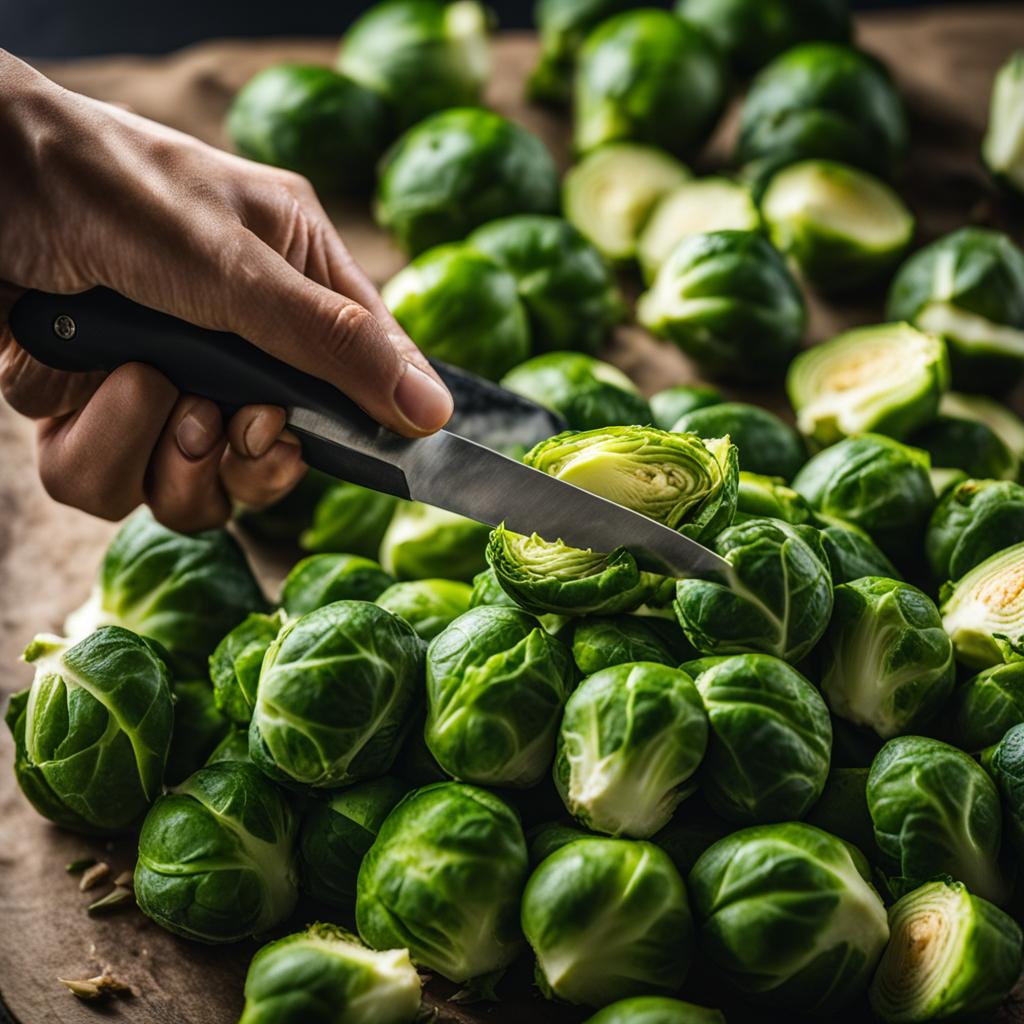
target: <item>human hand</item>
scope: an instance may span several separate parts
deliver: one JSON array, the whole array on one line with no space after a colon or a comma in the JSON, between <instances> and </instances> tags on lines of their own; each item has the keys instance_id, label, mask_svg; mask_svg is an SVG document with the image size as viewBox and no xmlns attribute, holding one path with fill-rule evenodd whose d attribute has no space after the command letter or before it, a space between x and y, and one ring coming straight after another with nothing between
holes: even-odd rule
<instances>
[{"instance_id":1,"label":"human hand","mask_svg":"<svg viewBox=\"0 0 1024 1024\"><path fill-rule=\"evenodd\" d=\"M144 501L165 525L185 532L219 525L229 517L232 501L259 508L280 499L306 472L296 439L284 429L284 410L270 406L244 407L225 424L217 407L206 399L180 394L162 374L142 364L128 364L107 375L59 373L35 361L16 344L7 325L7 313L22 290L29 288L68 294L103 284L140 303L208 328L236 333L280 359L331 382L384 425L410 437L431 433L448 421L452 400L423 355L403 332L339 238L306 179L292 173L243 160L128 112L61 89L12 56L0 53L0 196L0 392L15 410L38 421L39 476L52 498L105 518L119 519Z\"/></svg>"}]
</instances>

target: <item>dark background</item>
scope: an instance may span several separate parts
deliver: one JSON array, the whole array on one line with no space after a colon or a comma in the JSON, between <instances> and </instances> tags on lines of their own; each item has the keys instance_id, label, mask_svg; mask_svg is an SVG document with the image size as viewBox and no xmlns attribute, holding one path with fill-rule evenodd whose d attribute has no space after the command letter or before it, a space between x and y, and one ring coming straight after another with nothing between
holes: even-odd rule
<instances>
[{"instance_id":1,"label":"dark background","mask_svg":"<svg viewBox=\"0 0 1024 1024\"><path fill-rule=\"evenodd\" d=\"M199 40L220 37L340 35L349 20L371 4L371 0L334 0L330 3L293 0L111 0L0 0L0 46L26 57L68 57L117 53L162 53ZM490 5L498 14L501 27L523 28L531 26L533 0L491 0ZM858 9L934 5L935 0L861 0L852 5ZM1015 0L1014 7L1023 4L1024 0Z\"/></svg>"}]
</instances>

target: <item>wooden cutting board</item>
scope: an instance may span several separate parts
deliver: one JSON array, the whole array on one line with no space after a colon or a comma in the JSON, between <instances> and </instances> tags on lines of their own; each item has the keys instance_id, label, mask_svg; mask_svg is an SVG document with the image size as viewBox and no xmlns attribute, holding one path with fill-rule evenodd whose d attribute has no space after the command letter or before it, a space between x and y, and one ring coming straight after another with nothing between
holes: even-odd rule
<instances>
[{"instance_id":1,"label":"wooden cutting board","mask_svg":"<svg viewBox=\"0 0 1024 1024\"><path fill-rule=\"evenodd\" d=\"M210 948L182 941L150 924L133 908L95 919L84 914L87 899L64 869L65 863L87 854L109 861L116 874L133 863L132 843L91 841L56 830L35 814L17 791L11 771L12 745L6 729L0 729L0 995L19 1024L84 1024L102 1017L142 1024L232 1024L239 1014L244 970L254 947ZM890 64L913 110L914 150L902 189L920 219L920 240L929 240L968 221L1004 227L1021 240L1024 218L999 202L978 161L993 73L1013 49L1024 47L1024 5L966 5L927 12L872 14L859 20L859 40ZM49 502L35 476L31 426L0 405L0 696L28 685L32 674L17 658L34 632L58 629L66 613L84 599L113 526ZM211 42L162 59L123 57L39 66L61 84L96 97L127 103L138 111L219 145L224 143L221 127L225 107L238 87L262 66L284 59L330 62L335 47L331 41ZM563 165L567 163L565 120L522 104L522 84L537 52L530 34L508 34L497 37L490 104L541 134ZM511 1000L498 1006L445 1004L450 988L434 980L427 998L438 1007L438 1019L455 1024L577 1022L586 1014L548 1004L531 992L526 966L508 985ZM623 328L609 345L606 356L631 374L646 392L696 378L684 356L635 328ZM376 281L384 281L403 263L399 251L374 228L365 208L341 203L330 211L355 254ZM99 1009L76 1001L55 979L93 976L107 965L134 987L135 995ZM844 327L881 319L881 294L850 304L828 307L813 299L810 338L817 341ZM287 566L290 553L250 549L271 593ZM734 109L697 169L722 167L735 125ZM1013 1000L1000 1015L1003 1021L1024 1021L1024 1010ZM780 395L745 395L780 408Z\"/></svg>"}]
</instances>

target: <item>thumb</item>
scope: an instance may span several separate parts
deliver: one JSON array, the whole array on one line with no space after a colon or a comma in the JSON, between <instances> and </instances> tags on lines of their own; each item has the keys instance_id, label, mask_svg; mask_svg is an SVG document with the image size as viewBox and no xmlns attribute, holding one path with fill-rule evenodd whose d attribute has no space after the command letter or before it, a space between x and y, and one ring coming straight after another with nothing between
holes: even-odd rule
<instances>
[{"instance_id":1,"label":"thumb","mask_svg":"<svg viewBox=\"0 0 1024 1024\"><path fill-rule=\"evenodd\" d=\"M406 436L420 436L435 432L447 422L453 410L452 397L442 383L411 360L377 318L362 305L309 279L263 242L250 235L239 254L245 273L233 273L225 284L229 301L223 305L227 329L239 334L276 358L335 385L382 425Z\"/></svg>"}]
</instances>

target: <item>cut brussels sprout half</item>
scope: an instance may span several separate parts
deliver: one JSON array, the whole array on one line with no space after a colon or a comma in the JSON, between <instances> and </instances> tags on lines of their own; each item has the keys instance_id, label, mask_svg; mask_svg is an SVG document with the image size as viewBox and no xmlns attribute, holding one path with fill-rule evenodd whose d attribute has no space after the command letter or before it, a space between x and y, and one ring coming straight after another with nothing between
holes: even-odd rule
<instances>
[{"instance_id":1,"label":"cut brussels sprout half","mask_svg":"<svg viewBox=\"0 0 1024 1024\"><path fill-rule=\"evenodd\" d=\"M1011 452L1020 459L1024 459L1024 420L1001 402L983 395L973 395L950 391L944 394L940 403L939 412L944 415L961 419L973 420L984 423L996 433Z\"/></svg>"},{"instance_id":2,"label":"cut brussels sprout half","mask_svg":"<svg viewBox=\"0 0 1024 1024\"><path fill-rule=\"evenodd\" d=\"M634 141L657 146L678 155L686 155L706 141L726 100L726 72L715 46L699 29L665 11L649 8L623 12L604 21L588 36L580 52L574 83L574 146L582 154L609 142Z\"/></svg>"},{"instance_id":3,"label":"cut brussels sprout half","mask_svg":"<svg viewBox=\"0 0 1024 1024\"><path fill-rule=\"evenodd\" d=\"M380 546L380 560L384 570L399 580L417 580L439 578L467 582L486 567L484 552L489 532L487 527L452 512L415 502L401 504L391 521Z\"/></svg>"},{"instance_id":4,"label":"cut brussels sprout half","mask_svg":"<svg viewBox=\"0 0 1024 1024\"><path fill-rule=\"evenodd\" d=\"M1024 51L1017 51L998 72L993 87L988 128L982 147L983 157L990 171L1009 187L1019 193L1024 195Z\"/></svg>"},{"instance_id":5,"label":"cut brussels sprout half","mask_svg":"<svg viewBox=\"0 0 1024 1024\"><path fill-rule=\"evenodd\" d=\"M639 238L637 253L646 280L653 281L658 271L681 240L692 235L724 230L756 231L761 227L761 219L749 187L724 177L708 177L683 183L665 195L654 208Z\"/></svg>"},{"instance_id":6,"label":"cut brussels sprout half","mask_svg":"<svg viewBox=\"0 0 1024 1024\"><path fill-rule=\"evenodd\" d=\"M781 477L773 477L741 471L739 477L737 511L734 523L753 518L768 518L779 519L794 525L810 522L814 517L814 513L807 501L785 483Z\"/></svg>"},{"instance_id":7,"label":"cut brussels sprout half","mask_svg":"<svg viewBox=\"0 0 1024 1024\"><path fill-rule=\"evenodd\" d=\"M966 752L978 753L999 743L1012 727L1024 722L1024 661L990 666L959 687L952 700L948 720L951 741Z\"/></svg>"},{"instance_id":8,"label":"cut brussels sprout half","mask_svg":"<svg viewBox=\"0 0 1024 1024\"><path fill-rule=\"evenodd\" d=\"M966 227L942 238L909 257L896 276L888 297L889 318L909 321L924 330L943 335L949 345L954 387L999 392L1010 388L1024 369L1024 252L1006 235L992 229Z\"/></svg>"},{"instance_id":9,"label":"cut brussels sprout half","mask_svg":"<svg viewBox=\"0 0 1024 1024\"><path fill-rule=\"evenodd\" d=\"M941 592L943 625L953 642L957 659L967 666L981 669L1002 662L1018 661L1024 658L1024 543L1019 543L993 555L973 568L957 581L946 585Z\"/></svg>"},{"instance_id":10,"label":"cut brussels sprout half","mask_svg":"<svg viewBox=\"0 0 1024 1024\"><path fill-rule=\"evenodd\" d=\"M741 231L719 231L683 238L660 269L650 289L637 302L638 321L658 336L672 340L706 372L743 379L759 378L780 373L796 351L803 336L806 316L803 296L778 252L760 233Z\"/></svg>"},{"instance_id":11,"label":"cut brussels sprout half","mask_svg":"<svg viewBox=\"0 0 1024 1024\"><path fill-rule=\"evenodd\" d=\"M614 143L593 150L567 172L563 185L563 203L566 217L608 258L615 261L628 261L634 257L640 234L654 207L671 190L691 177L689 170L672 156L654 147L628 143Z\"/></svg>"},{"instance_id":12,"label":"cut brussels sprout half","mask_svg":"<svg viewBox=\"0 0 1024 1024\"><path fill-rule=\"evenodd\" d=\"M922 332L906 324L887 324L848 331L798 355L789 368L786 391L796 413L799 430L823 447L850 435L871 431L900 438L933 419L949 383L949 364L943 339Z\"/></svg>"},{"instance_id":13,"label":"cut brussels sprout half","mask_svg":"<svg viewBox=\"0 0 1024 1024\"><path fill-rule=\"evenodd\" d=\"M914 218L897 194L883 182L859 169L830 161L810 160L791 165L772 177L761 200L761 211L773 244L796 264L804 277L826 292L852 289L874 281L899 260L913 238Z\"/></svg>"},{"instance_id":14,"label":"cut brussels sprout half","mask_svg":"<svg viewBox=\"0 0 1024 1024\"><path fill-rule=\"evenodd\" d=\"M996 1009L1014 986L1020 974L1022 951L1022 930L1010 916L986 900L971 894L962 883L950 880L938 880L922 886L902 897L889 910L890 939L868 991L870 1005L885 1024L911 1024L918 1021L972 1019Z\"/></svg>"},{"instance_id":15,"label":"cut brussels sprout half","mask_svg":"<svg viewBox=\"0 0 1024 1024\"><path fill-rule=\"evenodd\" d=\"M935 715L951 694L956 673L952 645L935 605L927 595L911 585L882 577L870 576L836 587L834 613L824 640L828 655L820 685L832 713L858 725L870 727L883 740L919 727Z\"/></svg>"},{"instance_id":16,"label":"cut brussels sprout half","mask_svg":"<svg viewBox=\"0 0 1024 1024\"><path fill-rule=\"evenodd\" d=\"M317 554L301 560L290 571L283 584L280 603L288 617L297 617L339 600L373 601L395 581L375 561L359 556L343 554Z\"/></svg>"},{"instance_id":17,"label":"cut brussels sprout half","mask_svg":"<svg viewBox=\"0 0 1024 1024\"><path fill-rule=\"evenodd\" d=\"M650 398L649 403L653 416L654 425L664 430L671 430L682 416L699 409L708 407L724 401L722 394L715 388L703 385L676 385L664 389L656 393Z\"/></svg>"},{"instance_id":18,"label":"cut brussels sprout half","mask_svg":"<svg viewBox=\"0 0 1024 1024\"><path fill-rule=\"evenodd\" d=\"M423 640L430 641L455 619L469 610L472 590L469 584L447 579L425 579L395 583L385 590L376 600L377 604L408 622Z\"/></svg>"},{"instance_id":19,"label":"cut brussels sprout half","mask_svg":"<svg viewBox=\"0 0 1024 1024\"><path fill-rule=\"evenodd\" d=\"M604 1008L588 1019L584 1024L725 1024L725 1017L720 1011L666 997L642 996L618 1001Z\"/></svg>"},{"instance_id":20,"label":"cut brussels sprout half","mask_svg":"<svg viewBox=\"0 0 1024 1024\"><path fill-rule=\"evenodd\" d=\"M890 934L883 903L868 880L867 864L851 845L817 828L797 822L747 828L718 841L699 860L688 878L701 947L710 962L732 988L748 998L824 1018L862 996Z\"/></svg>"},{"instance_id":21,"label":"cut brussels sprout half","mask_svg":"<svg viewBox=\"0 0 1024 1024\"><path fill-rule=\"evenodd\" d=\"M1020 460L988 425L980 421L939 415L929 423L915 431L907 441L928 453L934 470L958 470L967 476L978 479L1016 480L1020 473Z\"/></svg>"}]
</instances>

